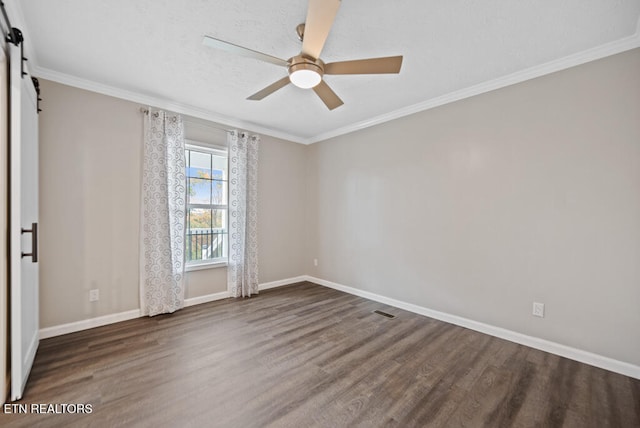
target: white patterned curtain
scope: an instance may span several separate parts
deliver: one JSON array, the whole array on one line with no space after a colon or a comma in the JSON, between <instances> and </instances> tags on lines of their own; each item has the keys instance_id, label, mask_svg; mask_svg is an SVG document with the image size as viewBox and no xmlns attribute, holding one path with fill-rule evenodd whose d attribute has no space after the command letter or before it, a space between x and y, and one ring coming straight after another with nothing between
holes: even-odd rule
<instances>
[{"instance_id":1,"label":"white patterned curtain","mask_svg":"<svg viewBox=\"0 0 640 428\"><path fill-rule=\"evenodd\" d=\"M254 294L258 294L258 256L257 233L257 184L259 136L249 136L243 133L239 135L237 131L231 131L228 135L229 163L229 230L228 289L232 297L248 297Z\"/></svg>"},{"instance_id":2,"label":"white patterned curtain","mask_svg":"<svg viewBox=\"0 0 640 428\"><path fill-rule=\"evenodd\" d=\"M142 314L152 316L163 313L171 313L183 307L184 301L184 254L186 194L185 185L184 127L182 117L159 110L149 110L145 116L144 129L143 164L140 243L140 297Z\"/></svg>"}]
</instances>

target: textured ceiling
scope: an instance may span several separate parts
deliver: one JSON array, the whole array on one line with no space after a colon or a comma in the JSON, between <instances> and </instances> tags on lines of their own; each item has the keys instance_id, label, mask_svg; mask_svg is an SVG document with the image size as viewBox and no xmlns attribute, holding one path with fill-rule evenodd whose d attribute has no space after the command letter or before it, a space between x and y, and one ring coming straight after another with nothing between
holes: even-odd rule
<instances>
[{"instance_id":1,"label":"textured ceiling","mask_svg":"<svg viewBox=\"0 0 640 428\"><path fill-rule=\"evenodd\" d=\"M315 141L337 130L364 126L368 121L455 92L637 35L640 0L567 0L561 1L523 0L451 1L419 0L344 0L322 54L324 62L404 54L403 68L399 75L358 76L324 76L326 80L346 104L330 112L311 90L303 90L290 85L259 102L244 100L251 94L286 75L287 69L202 46L202 38L205 34L285 59L298 53L301 46L295 34L295 26L305 20L307 0L247 0L243 1L211 0L22 0L12 7L22 23L33 74L65 83L74 81L171 102L204 117L228 124L238 123L297 141Z\"/></svg>"}]
</instances>

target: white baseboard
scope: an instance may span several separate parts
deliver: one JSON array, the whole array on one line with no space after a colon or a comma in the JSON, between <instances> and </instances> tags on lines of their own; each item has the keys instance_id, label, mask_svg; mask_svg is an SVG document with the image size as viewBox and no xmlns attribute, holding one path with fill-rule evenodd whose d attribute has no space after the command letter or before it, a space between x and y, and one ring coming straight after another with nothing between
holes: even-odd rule
<instances>
[{"instance_id":1,"label":"white baseboard","mask_svg":"<svg viewBox=\"0 0 640 428\"><path fill-rule=\"evenodd\" d=\"M184 303L184 307L187 307L196 305L224 299L229 298L229 294L227 290L223 292L213 293L211 294L185 299Z\"/></svg>"},{"instance_id":2,"label":"white baseboard","mask_svg":"<svg viewBox=\"0 0 640 428\"><path fill-rule=\"evenodd\" d=\"M304 275L300 276L265 283L259 284L259 290L265 290L292 284L300 282L307 281L308 276Z\"/></svg>"},{"instance_id":3,"label":"white baseboard","mask_svg":"<svg viewBox=\"0 0 640 428\"><path fill-rule=\"evenodd\" d=\"M395 307L411 312L460 326L493 336L587 364L638 379L640 379L640 366L635 365L579 349L513 331L427 308L351 287L307 275L304 280Z\"/></svg>"},{"instance_id":4,"label":"white baseboard","mask_svg":"<svg viewBox=\"0 0 640 428\"><path fill-rule=\"evenodd\" d=\"M98 327L141 317L141 313L140 309L127 311L78 321L40 329L39 334L40 339L44 339ZM226 291L185 299L184 307L187 307L219 300L229 298L229 291ZM299 282L306 281L307 276L300 276L291 278L259 284L259 289L264 290L291 284Z\"/></svg>"},{"instance_id":5,"label":"white baseboard","mask_svg":"<svg viewBox=\"0 0 640 428\"><path fill-rule=\"evenodd\" d=\"M635 378L640 380L640 367L632 364L546 340L483 323L416 305L344 285L307 275L301 276L260 284L259 289L264 290L292 284L307 281L392 306L418 314L467 328L567 358ZM40 339L44 339L124 321L140 317L141 313L139 309L127 311L40 329ZM185 299L185 307L192 306L217 300L228 298L230 294L226 291L197 297Z\"/></svg>"},{"instance_id":6,"label":"white baseboard","mask_svg":"<svg viewBox=\"0 0 640 428\"><path fill-rule=\"evenodd\" d=\"M137 318L141 316L140 308L127 311L83 320L55 326L40 329L39 334L40 339L44 339L93 328L124 321Z\"/></svg>"}]
</instances>

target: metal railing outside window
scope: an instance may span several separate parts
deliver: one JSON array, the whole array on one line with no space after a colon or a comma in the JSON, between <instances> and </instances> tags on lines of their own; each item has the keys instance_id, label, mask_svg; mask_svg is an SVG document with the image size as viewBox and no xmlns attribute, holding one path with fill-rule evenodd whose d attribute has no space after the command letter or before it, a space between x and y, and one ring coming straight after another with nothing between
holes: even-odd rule
<instances>
[{"instance_id":1,"label":"metal railing outside window","mask_svg":"<svg viewBox=\"0 0 640 428\"><path fill-rule=\"evenodd\" d=\"M186 235L186 262L216 259L226 256L224 250L226 243L227 235L227 231L223 229L206 229L199 228L195 229L188 229Z\"/></svg>"}]
</instances>

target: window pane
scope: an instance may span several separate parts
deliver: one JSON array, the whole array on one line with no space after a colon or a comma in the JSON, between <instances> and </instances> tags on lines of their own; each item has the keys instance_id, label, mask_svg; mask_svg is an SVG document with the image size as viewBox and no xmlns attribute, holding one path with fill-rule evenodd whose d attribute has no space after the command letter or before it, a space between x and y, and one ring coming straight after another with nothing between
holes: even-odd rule
<instances>
[{"instance_id":1,"label":"window pane","mask_svg":"<svg viewBox=\"0 0 640 428\"><path fill-rule=\"evenodd\" d=\"M203 153L189 150L189 158L188 163L187 173L189 177L204 178L211 178L211 155L207 153Z\"/></svg>"},{"instance_id":2,"label":"window pane","mask_svg":"<svg viewBox=\"0 0 640 428\"><path fill-rule=\"evenodd\" d=\"M213 180L212 183L212 204L219 205L227 205L227 181Z\"/></svg>"},{"instance_id":3,"label":"window pane","mask_svg":"<svg viewBox=\"0 0 640 428\"><path fill-rule=\"evenodd\" d=\"M200 178L189 178L189 185L188 189L189 195L189 203L194 204L211 204L211 180Z\"/></svg>"},{"instance_id":4,"label":"window pane","mask_svg":"<svg viewBox=\"0 0 640 428\"><path fill-rule=\"evenodd\" d=\"M207 209L193 208L189 210L189 221L188 225L189 229L210 229L212 224L212 209Z\"/></svg>"},{"instance_id":5,"label":"window pane","mask_svg":"<svg viewBox=\"0 0 640 428\"><path fill-rule=\"evenodd\" d=\"M221 179L226 180L227 176L226 172L227 170L227 157L212 155L212 167L213 173L212 178L217 179Z\"/></svg>"},{"instance_id":6,"label":"window pane","mask_svg":"<svg viewBox=\"0 0 640 428\"><path fill-rule=\"evenodd\" d=\"M193 230L188 233L186 237L186 254L187 262L192 261L198 261L226 257L227 239L227 233L221 230Z\"/></svg>"},{"instance_id":7,"label":"window pane","mask_svg":"<svg viewBox=\"0 0 640 428\"><path fill-rule=\"evenodd\" d=\"M187 197L189 206L187 215L186 250L186 262L195 262L227 257L228 249L227 236L227 209L214 209L212 205L227 206L228 191L227 156L209 152L205 149L201 152L196 149L186 149ZM192 207L199 204L199 208Z\"/></svg>"},{"instance_id":8,"label":"window pane","mask_svg":"<svg viewBox=\"0 0 640 428\"><path fill-rule=\"evenodd\" d=\"M225 229L226 211L225 209L216 209L218 210L213 210L212 227L218 229Z\"/></svg>"},{"instance_id":9,"label":"window pane","mask_svg":"<svg viewBox=\"0 0 640 428\"><path fill-rule=\"evenodd\" d=\"M224 227L226 219L226 209L219 210L192 208L188 212L188 227L186 235L186 256L187 262L192 261L199 261L224 257L227 257L227 232Z\"/></svg>"}]
</instances>

